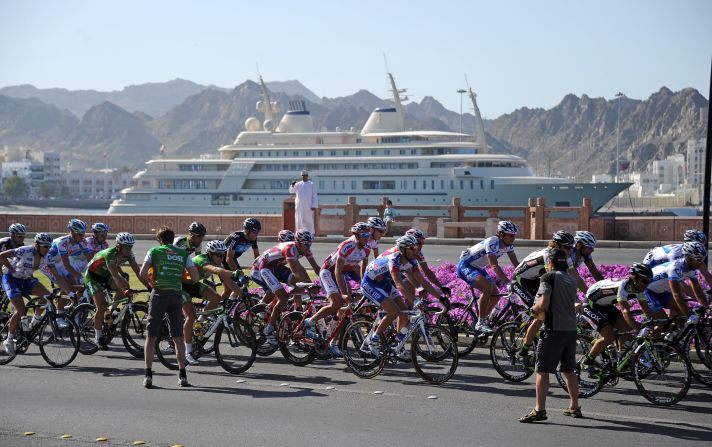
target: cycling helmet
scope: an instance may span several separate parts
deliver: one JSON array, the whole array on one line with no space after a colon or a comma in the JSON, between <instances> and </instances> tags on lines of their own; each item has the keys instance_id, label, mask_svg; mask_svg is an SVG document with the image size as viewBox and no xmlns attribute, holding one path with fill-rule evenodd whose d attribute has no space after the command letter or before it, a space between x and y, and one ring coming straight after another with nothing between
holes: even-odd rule
<instances>
[{"instance_id":1,"label":"cycling helmet","mask_svg":"<svg viewBox=\"0 0 712 447\"><path fill-rule=\"evenodd\" d=\"M597 239L594 234L588 231L576 231L574 236L574 240L576 243L581 242L585 246L592 249L597 245Z\"/></svg>"},{"instance_id":2,"label":"cycling helmet","mask_svg":"<svg viewBox=\"0 0 712 447\"><path fill-rule=\"evenodd\" d=\"M278 234L278 241L281 242L287 242L294 241L295 237L295 233L289 230L281 230Z\"/></svg>"},{"instance_id":3,"label":"cycling helmet","mask_svg":"<svg viewBox=\"0 0 712 447\"><path fill-rule=\"evenodd\" d=\"M355 234L358 233L370 232L372 226L368 224L370 223L364 222L358 222L351 227L351 232Z\"/></svg>"},{"instance_id":4,"label":"cycling helmet","mask_svg":"<svg viewBox=\"0 0 712 447\"><path fill-rule=\"evenodd\" d=\"M77 219L71 219L68 223L68 224L67 228L71 231L82 234L86 233L87 226L86 223L81 220Z\"/></svg>"},{"instance_id":5,"label":"cycling helmet","mask_svg":"<svg viewBox=\"0 0 712 447\"><path fill-rule=\"evenodd\" d=\"M207 243L206 247L206 251L209 253L225 253L228 251L227 247L223 241L219 240L214 240Z\"/></svg>"},{"instance_id":6,"label":"cycling helmet","mask_svg":"<svg viewBox=\"0 0 712 447\"><path fill-rule=\"evenodd\" d=\"M515 224L510 221L499 221L498 224L497 228L497 232L499 232L509 234L517 234L518 232L518 228Z\"/></svg>"},{"instance_id":7,"label":"cycling helmet","mask_svg":"<svg viewBox=\"0 0 712 447\"><path fill-rule=\"evenodd\" d=\"M705 233L699 230L695 229L690 229L685 232L683 238L684 242L690 242L695 241L700 242L703 244L707 244L707 239Z\"/></svg>"},{"instance_id":8,"label":"cycling helmet","mask_svg":"<svg viewBox=\"0 0 712 447\"><path fill-rule=\"evenodd\" d=\"M132 246L135 244L135 240L132 234L131 234L127 232L121 232L116 235L116 243L122 245L127 245Z\"/></svg>"},{"instance_id":9,"label":"cycling helmet","mask_svg":"<svg viewBox=\"0 0 712 447\"><path fill-rule=\"evenodd\" d=\"M384 230L388 227L387 226L385 222L382 218L378 217L372 217L368 218L367 223L373 228L379 230Z\"/></svg>"},{"instance_id":10,"label":"cycling helmet","mask_svg":"<svg viewBox=\"0 0 712 447\"><path fill-rule=\"evenodd\" d=\"M402 249L413 246L416 246L418 243L415 237L411 235L404 235L395 240L396 246L400 249Z\"/></svg>"},{"instance_id":11,"label":"cycling helmet","mask_svg":"<svg viewBox=\"0 0 712 447\"><path fill-rule=\"evenodd\" d=\"M631 267L630 271L633 275L649 280L647 281L652 281L653 277L653 273L651 268L646 265L642 263L634 263Z\"/></svg>"},{"instance_id":12,"label":"cycling helmet","mask_svg":"<svg viewBox=\"0 0 712 447\"><path fill-rule=\"evenodd\" d=\"M426 237L424 233L421 230L412 228L405 232L405 235L409 235L414 237L417 239L425 239Z\"/></svg>"},{"instance_id":13,"label":"cycling helmet","mask_svg":"<svg viewBox=\"0 0 712 447\"><path fill-rule=\"evenodd\" d=\"M252 232L259 232L261 229L261 225L260 221L254 218L247 218L243 223L243 227L245 231Z\"/></svg>"},{"instance_id":14,"label":"cycling helmet","mask_svg":"<svg viewBox=\"0 0 712 447\"><path fill-rule=\"evenodd\" d=\"M312 243L314 238L311 232L307 230L300 230L295 233L295 241L302 243Z\"/></svg>"},{"instance_id":15,"label":"cycling helmet","mask_svg":"<svg viewBox=\"0 0 712 447\"><path fill-rule=\"evenodd\" d=\"M91 228L93 233L108 233L109 229L108 225L107 225L103 223L94 223Z\"/></svg>"},{"instance_id":16,"label":"cycling helmet","mask_svg":"<svg viewBox=\"0 0 712 447\"><path fill-rule=\"evenodd\" d=\"M200 236L204 236L207 234L207 230L205 226L202 224L196 221L191 223L188 228L188 232L195 235Z\"/></svg>"},{"instance_id":17,"label":"cycling helmet","mask_svg":"<svg viewBox=\"0 0 712 447\"><path fill-rule=\"evenodd\" d=\"M707 251L704 245L699 242L694 241L692 242L685 242L683 245L682 250L685 255L697 260L704 260L707 255Z\"/></svg>"},{"instance_id":18,"label":"cycling helmet","mask_svg":"<svg viewBox=\"0 0 712 447\"><path fill-rule=\"evenodd\" d=\"M552 238L552 240L562 245L568 245L573 246L575 243L574 236L570 233L566 231L560 230L555 232Z\"/></svg>"},{"instance_id":19,"label":"cycling helmet","mask_svg":"<svg viewBox=\"0 0 712 447\"><path fill-rule=\"evenodd\" d=\"M46 233L37 233L34 238L35 243L41 246L48 247L52 246L52 239L50 235Z\"/></svg>"},{"instance_id":20,"label":"cycling helmet","mask_svg":"<svg viewBox=\"0 0 712 447\"><path fill-rule=\"evenodd\" d=\"M9 226L8 232L11 234L17 234L22 235L26 234L27 230L26 226L20 223L15 223Z\"/></svg>"}]
</instances>

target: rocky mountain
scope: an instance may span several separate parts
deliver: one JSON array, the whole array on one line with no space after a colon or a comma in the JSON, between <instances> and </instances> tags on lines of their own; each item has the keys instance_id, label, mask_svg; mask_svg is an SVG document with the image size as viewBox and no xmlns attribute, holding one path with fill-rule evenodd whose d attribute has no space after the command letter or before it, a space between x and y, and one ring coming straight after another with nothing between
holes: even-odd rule
<instances>
[{"instance_id":1,"label":"rocky mountain","mask_svg":"<svg viewBox=\"0 0 712 447\"><path fill-rule=\"evenodd\" d=\"M312 103L321 104L322 100L315 94L297 80L289 80L285 81L272 81L265 83L271 92L282 93L288 96L300 96Z\"/></svg>"},{"instance_id":2,"label":"rocky mountain","mask_svg":"<svg viewBox=\"0 0 712 447\"><path fill-rule=\"evenodd\" d=\"M51 150L64 146L68 137L80 121L72 114L55 106L49 105L35 98L16 98L0 95L0 147L9 146L20 146L40 148Z\"/></svg>"},{"instance_id":3,"label":"rocky mountain","mask_svg":"<svg viewBox=\"0 0 712 447\"><path fill-rule=\"evenodd\" d=\"M79 118L90 108L105 101L109 101L129 111L140 111L153 116L159 116L181 103L187 98L208 88L220 89L217 87L200 85L193 82L181 79L176 79L171 81L159 83L149 83L126 87L119 91L104 92L93 90L82 90L72 91L60 88L38 89L31 85L12 86L0 88L0 95L18 98L37 98L44 102L68 110Z\"/></svg>"}]
</instances>

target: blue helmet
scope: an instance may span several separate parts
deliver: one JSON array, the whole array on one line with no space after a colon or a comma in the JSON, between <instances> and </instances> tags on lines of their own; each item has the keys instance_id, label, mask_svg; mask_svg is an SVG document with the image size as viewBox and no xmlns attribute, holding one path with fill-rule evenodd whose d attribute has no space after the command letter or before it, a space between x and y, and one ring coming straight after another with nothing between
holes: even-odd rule
<instances>
[{"instance_id":1,"label":"blue helmet","mask_svg":"<svg viewBox=\"0 0 712 447\"><path fill-rule=\"evenodd\" d=\"M73 232L82 234L86 233L87 227L86 223L84 221L77 219L72 219L68 222L67 229Z\"/></svg>"},{"instance_id":2,"label":"blue helmet","mask_svg":"<svg viewBox=\"0 0 712 447\"><path fill-rule=\"evenodd\" d=\"M696 229L689 229L684 232L683 238L684 242L689 242L696 241L705 244L707 243L707 238L704 232Z\"/></svg>"},{"instance_id":3,"label":"blue helmet","mask_svg":"<svg viewBox=\"0 0 712 447\"><path fill-rule=\"evenodd\" d=\"M109 228L106 224L98 222L99 223L94 223L91 228L93 233L107 233L109 232Z\"/></svg>"}]
</instances>

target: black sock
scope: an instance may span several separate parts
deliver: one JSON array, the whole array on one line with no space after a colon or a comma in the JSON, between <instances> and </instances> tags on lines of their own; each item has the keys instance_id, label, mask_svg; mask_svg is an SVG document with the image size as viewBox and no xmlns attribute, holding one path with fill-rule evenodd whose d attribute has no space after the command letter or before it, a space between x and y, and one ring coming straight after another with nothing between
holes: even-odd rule
<instances>
[{"instance_id":1,"label":"black sock","mask_svg":"<svg viewBox=\"0 0 712 447\"><path fill-rule=\"evenodd\" d=\"M150 377L152 377L152 369L150 368L145 368L145 376Z\"/></svg>"},{"instance_id":2,"label":"black sock","mask_svg":"<svg viewBox=\"0 0 712 447\"><path fill-rule=\"evenodd\" d=\"M181 368L180 370L179 368L179 377L183 378L187 377L186 370L185 368Z\"/></svg>"}]
</instances>

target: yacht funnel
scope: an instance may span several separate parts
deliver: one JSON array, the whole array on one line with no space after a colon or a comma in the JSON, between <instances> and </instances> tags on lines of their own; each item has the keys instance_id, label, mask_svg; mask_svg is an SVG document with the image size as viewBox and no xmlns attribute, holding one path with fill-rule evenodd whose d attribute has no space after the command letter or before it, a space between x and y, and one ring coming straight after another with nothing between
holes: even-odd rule
<instances>
[{"instance_id":1,"label":"yacht funnel","mask_svg":"<svg viewBox=\"0 0 712 447\"><path fill-rule=\"evenodd\" d=\"M314 132L313 120L308 110L306 110L305 102L301 100L294 101L289 101L289 109L282 118L276 130L277 132L284 133L307 133Z\"/></svg>"}]
</instances>

